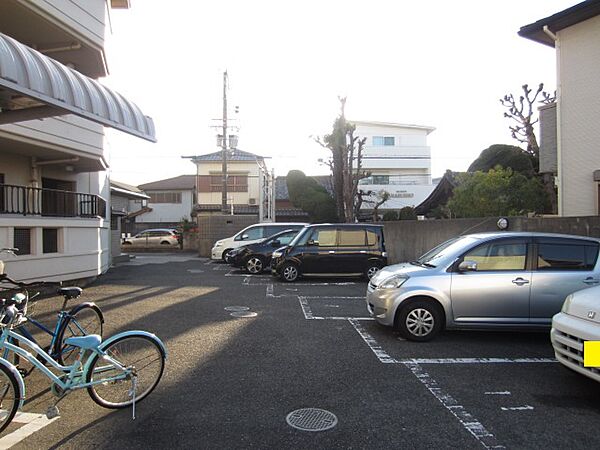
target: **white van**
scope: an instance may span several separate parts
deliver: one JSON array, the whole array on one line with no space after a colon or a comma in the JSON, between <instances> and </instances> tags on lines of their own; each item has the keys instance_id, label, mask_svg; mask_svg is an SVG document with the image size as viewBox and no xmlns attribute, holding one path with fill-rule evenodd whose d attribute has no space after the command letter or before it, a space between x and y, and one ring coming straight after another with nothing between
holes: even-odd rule
<instances>
[{"instance_id":1,"label":"white van","mask_svg":"<svg viewBox=\"0 0 600 450\"><path fill-rule=\"evenodd\" d=\"M254 243L281 231L292 229L300 229L307 225L306 223L282 223L261 223L250 225L233 236L217 241L212 248L211 255L211 260L226 260L226 256L229 251L242 246Z\"/></svg>"}]
</instances>

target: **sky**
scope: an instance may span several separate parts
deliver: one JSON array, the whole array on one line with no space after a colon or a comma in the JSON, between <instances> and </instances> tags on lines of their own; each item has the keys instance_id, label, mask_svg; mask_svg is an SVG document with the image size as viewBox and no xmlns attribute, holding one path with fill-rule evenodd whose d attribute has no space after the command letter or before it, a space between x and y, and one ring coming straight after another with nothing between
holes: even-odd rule
<instances>
[{"instance_id":1,"label":"sky","mask_svg":"<svg viewBox=\"0 0 600 450\"><path fill-rule=\"evenodd\" d=\"M505 0L501 2L474 0L306 0L302 2L226 0L212 1L180 0L132 0L130 10L111 10L112 35L107 39L106 50L110 75L100 81L124 95L154 119L158 143L151 143L107 128L111 179L134 185L195 173L195 165L182 157L217 152L216 136L222 115L223 71L228 71L229 87L227 93L231 123L239 127L239 148L268 158L267 165L278 177L295 168L309 175L327 174L330 169L317 161L328 158L328 151L315 142L315 137L330 133L340 107L338 96L346 97L346 117L351 120L366 120L435 126L428 139L432 157L432 177L440 177L447 169L462 171L487 147L499 143L518 145L511 137L500 98L509 92L519 96L523 83L535 87L542 82L550 93L556 89L556 58L554 49L517 36L519 28L579 3L572 0Z\"/></svg>"}]
</instances>

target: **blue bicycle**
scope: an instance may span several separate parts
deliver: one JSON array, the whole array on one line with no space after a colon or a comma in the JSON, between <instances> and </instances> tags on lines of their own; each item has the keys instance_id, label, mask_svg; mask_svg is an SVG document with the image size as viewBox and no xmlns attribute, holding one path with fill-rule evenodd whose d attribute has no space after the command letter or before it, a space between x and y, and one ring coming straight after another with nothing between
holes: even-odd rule
<instances>
[{"instance_id":1,"label":"blue bicycle","mask_svg":"<svg viewBox=\"0 0 600 450\"><path fill-rule=\"evenodd\" d=\"M64 287L58 289L57 293L63 296L64 300L61 309L58 313L56 323L53 329L49 329L45 325L28 315L27 321L15 330L33 342L39 344L25 325L31 324L51 336L51 342L44 350L62 365L71 365L78 354L73 346L66 345L65 340L70 337L97 334L102 336L104 319L102 311L95 303L89 302L80 303L67 312L67 301L81 297L82 289L78 287ZM0 284L6 282L18 289L4 288L10 292L16 290L27 296L28 300L35 298L39 293L29 296L29 289L43 287L49 283L26 283L13 280L3 273L0 277ZM4 252L15 255L16 248L1 248L0 253ZM13 362L18 366L19 360L18 354ZM7 360L8 356L6 349L2 356ZM33 368L29 372L23 371L23 375L27 376Z\"/></svg>"},{"instance_id":2,"label":"blue bicycle","mask_svg":"<svg viewBox=\"0 0 600 450\"><path fill-rule=\"evenodd\" d=\"M58 398L46 413L49 418L59 415L57 404L71 391L85 388L96 403L107 408L124 408L132 406L134 420L136 403L144 399L155 389L163 374L167 354L165 346L159 338L152 334L144 331L125 331L105 340L96 334L66 338L64 344L76 349L77 357L71 365L62 365L35 343L15 331L26 319L28 299L24 293L16 293L10 298L0 300L0 350L6 349L17 354L37 368L51 381L51 391ZM25 400L25 387L23 378L15 366L4 358L0 358L0 432L8 426Z\"/></svg>"}]
</instances>

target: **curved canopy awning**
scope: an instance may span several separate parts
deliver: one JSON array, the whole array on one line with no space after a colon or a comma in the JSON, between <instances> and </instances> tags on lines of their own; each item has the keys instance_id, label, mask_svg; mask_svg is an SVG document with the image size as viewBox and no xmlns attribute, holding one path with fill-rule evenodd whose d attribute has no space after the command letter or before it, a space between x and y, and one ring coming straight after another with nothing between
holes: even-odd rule
<instances>
[{"instance_id":1,"label":"curved canopy awning","mask_svg":"<svg viewBox=\"0 0 600 450\"><path fill-rule=\"evenodd\" d=\"M125 132L156 143L153 119L144 115L136 105L114 91L70 68L5 35L0 32L0 124L12 123L21 121L66 114L74 114L90 120Z\"/></svg>"}]
</instances>

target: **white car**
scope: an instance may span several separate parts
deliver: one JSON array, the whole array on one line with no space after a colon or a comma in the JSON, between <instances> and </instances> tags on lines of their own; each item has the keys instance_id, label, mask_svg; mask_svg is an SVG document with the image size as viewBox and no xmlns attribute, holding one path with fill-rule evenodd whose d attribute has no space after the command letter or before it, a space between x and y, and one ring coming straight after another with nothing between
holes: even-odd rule
<instances>
[{"instance_id":1,"label":"white car","mask_svg":"<svg viewBox=\"0 0 600 450\"><path fill-rule=\"evenodd\" d=\"M307 223L286 223L281 222L277 223L259 223L248 226L233 236L216 241L211 251L211 260L226 260L228 252L239 247L258 242L267 237L288 229L299 230L304 227Z\"/></svg>"},{"instance_id":2,"label":"white car","mask_svg":"<svg viewBox=\"0 0 600 450\"><path fill-rule=\"evenodd\" d=\"M584 341L600 341L600 286L578 291L567 296L563 305L562 311L554 316L552 321L551 340L557 360L567 367L588 377L600 382L600 368L584 367Z\"/></svg>"},{"instance_id":3,"label":"white car","mask_svg":"<svg viewBox=\"0 0 600 450\"><path fill-rule=\"evenodd\" d=\"M172 229L149 229L139 233L132 237L125 238L122 243L125 246L143 247L166 246L171 246L175 247L179 245L179 238L177 232Z\"/></svg>"}]
</instances>

